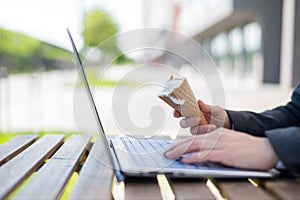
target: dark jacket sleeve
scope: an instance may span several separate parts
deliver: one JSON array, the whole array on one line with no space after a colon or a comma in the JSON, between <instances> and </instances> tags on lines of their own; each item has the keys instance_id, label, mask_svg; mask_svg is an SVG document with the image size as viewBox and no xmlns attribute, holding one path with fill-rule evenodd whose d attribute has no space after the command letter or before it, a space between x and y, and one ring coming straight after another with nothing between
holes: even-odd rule
<instances>
[{"instance_id":1,"label":"dark jacket sleeve","mask_svg":"<svg viewBox=\"0 0 300 200\"><path fill-rule=\"evenodd\" d=\"M288 128L277 129L266 131L266 134L275 152L278 157L289 171L296 176L300 177L300 128L298 127L292 127Z\"/></svg>"},{"instance_id":2,"label":"dark jacket sleeve","mask_svg":"<svg viewBox=\"0 0 300 200\"><path fill-rule=\"evenodd\" d=\"M227 110L228 115L232 122L235 130L239 131L246 132L255 136L265 136L265 132L272 129L288 127L295 126L300 126L300 83L295 89L292 95L291 100L287 105L278 107L272 110L268 110L264 112L260 113L256 113L247 111L231 111Z\"/></svg>"},{"instance_id":3,"label":"dark jacket sleeve","mask_svg":"<svg viewBox=\"0 0 300 200\"><path fill-rule=\"evenodd\" d=\"M300 83L295 89L292 95L291 101L285 106L281 106L274 109L266 111L262 113L257 113L245 111L235 112L237 111L227 111L228 114L234 126L234 129L240 131L248 133L255 136L267 136L275 152L278 157L292 174L300 177L300 109Z\"/></svg>"}]
</instances>

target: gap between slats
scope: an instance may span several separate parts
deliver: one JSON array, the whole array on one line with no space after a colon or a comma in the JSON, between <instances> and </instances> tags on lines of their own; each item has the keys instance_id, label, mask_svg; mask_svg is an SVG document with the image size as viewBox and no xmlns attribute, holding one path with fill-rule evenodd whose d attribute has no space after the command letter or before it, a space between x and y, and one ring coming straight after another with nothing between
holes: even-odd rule
<instances>
[{"instance_id":1,"label":"gap between slats","mask_svg":"<svg viewBox=\"0 0 300 200\"><path fill-rule=\"evenodd\" d=\"M29 134L31 135L20 135L16 136L5 143L0 145L0 166L12 159L31 145L38 139L38 135L34 134Z\"/></svg>"},{"instance_id":2,"label":"gap between slats","mask_svg":"<svg viewBox=\"0 0 300 200\"><path fill-rule=\"evenodd\" d=\"M2 175L1 175L4 181L3 186L0 181L0 183L2 190L0 193L1 198L5 198L9 195L29 177L34 172L41 166L45 159L46 159L56 151L63 142L64 135L58 135L52 136L48 134L44 136L32 145L17 156L6 164L0 168ZM6 175L6 171L9 171L13 173L7 174ZM51 141L47 143L48 139ZM8 182L5 181L6 179Z\"/></svg>"},{"instance_id":3,"label":"gap between slats","mask_svg":"<svg viewBox=\"0 0 300 200\"><path fill-rule=\"evenodd\" d=\"M42 197L49 193L49 198L59 198L63 193L66 187L66 186L75 170L78 166L78 162L80 162L88 145L90 141L90 137L86 136L82 138L78 135L72 135L64 144L51 158L48 163L43 166L37 176L32 179L17 195L16 198L21 198L24 196L31 197L38 196ZM53 171L53 175L51 179L49 179L47 187L43 187L47 177L51 175L51 171ZM50 195L50 185L52 185L54 190ZM59 177L64 178L59 180ZM58 181L56 185L56 180ZM58 167L56 170L56 166Z\"/></svg>"}]
</instances>

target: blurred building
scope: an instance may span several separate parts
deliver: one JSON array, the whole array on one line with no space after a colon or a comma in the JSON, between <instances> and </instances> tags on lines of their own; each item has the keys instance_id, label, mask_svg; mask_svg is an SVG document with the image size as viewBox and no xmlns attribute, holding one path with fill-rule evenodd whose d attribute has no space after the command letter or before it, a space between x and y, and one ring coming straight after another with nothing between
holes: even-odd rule
<instances>
[{"instance_id":1,"label":"blurred building","mask_svg":"<svg viewBox=\"0 0 300 200\"><path fill-rule=\"evenodd\" d=\"M144 25L149 27L159 27L178 31L198 41L214 59L222 75L236 79L249 80L253 83L274 83L289 87L300 82L300 57L298 56L300 52L300 2L295 0L200 0L188 0L184 1L176 0L171 0L161 1L155 0L149 1L145 0L145 6ZM166 40L173 44L165 45L183 45L184 41ZM160 60L168 60L164 56L160 56ZM161 40L171 36L160 37Z\"/></svg>"}]
</instances>

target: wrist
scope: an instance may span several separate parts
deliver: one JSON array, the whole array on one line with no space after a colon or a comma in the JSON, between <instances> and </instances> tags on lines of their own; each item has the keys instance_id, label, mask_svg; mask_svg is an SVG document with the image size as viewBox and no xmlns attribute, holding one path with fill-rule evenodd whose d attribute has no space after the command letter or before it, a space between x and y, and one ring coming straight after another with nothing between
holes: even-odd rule
<instances>
[{"instance_id":1,"label":"wrist","mask_svg":"<svg viewBox=\"0 0 300 200\"><path fill-rule=\"evenodd\" d=\"M224 128L232 129L232 123L225 109L224 111L225 115Z\"/></svg>"}]
</instances>

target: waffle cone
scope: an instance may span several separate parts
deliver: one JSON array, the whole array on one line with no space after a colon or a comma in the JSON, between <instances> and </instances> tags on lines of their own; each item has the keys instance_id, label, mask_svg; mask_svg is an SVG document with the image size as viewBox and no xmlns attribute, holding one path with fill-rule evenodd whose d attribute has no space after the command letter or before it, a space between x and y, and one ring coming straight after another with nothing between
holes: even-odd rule
<instances>
[{"instance_id":1,"label":"waffle cone","mask_svg":"<svg viewBox=\"0 0 300 200\"><path fill-rule=\"evenodd\" d=\"M180 112L180 108L181 109L179 104L172 103L174 102L167 96L159 96L159 98L160 98L173 108L177 111Z\"/></svg>"},{"instance_id":2,"label":"waffle cone","mask_svg":"<svg viewBox=\"0 0 300 200\"><path fill-rule=\"evenodd\" d=\"M184 80L182 84L178 87L174 89L172 93L169 94L169 96L164 95L159 97L177 111L181 113L182 116L186 118L195 117L199 117L201 118L200 125L204 125L209 123L208 122L203 113L200 109L196 99L186 78L184 78ZM176 99L181 99L185 101L182 105L176 104L168 97L171 96Z\"/></svg>"}]
</instances>

